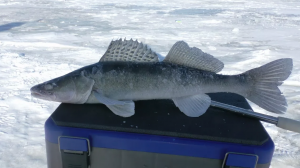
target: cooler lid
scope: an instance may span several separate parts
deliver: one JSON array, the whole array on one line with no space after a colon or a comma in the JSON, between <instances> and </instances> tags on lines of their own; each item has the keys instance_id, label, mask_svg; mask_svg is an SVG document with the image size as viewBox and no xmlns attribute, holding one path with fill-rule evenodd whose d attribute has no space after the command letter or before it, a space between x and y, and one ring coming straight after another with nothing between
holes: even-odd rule
<instances>
[{"instance_id":1,"label":"cooler lid","mask_svg":"<svg viewBox=\"0 0 300 168\"><path fill-rule=\"evenodd\" d=\"M136 101L135 104L136 113L132 117L124 118L113 114L105 105L99 104L66 104L62 103L51 116L52 119L56 125L60 126L107 130L112 131L117 131L168 136L176 137L197 139L219 141L253 145L261 145L270 138L259 120L252 118L246 117L211 106L205 114L197 118L188 117L180 111L171 100L151 100L149 101ZM215 93L213 94L208 94L212 100L228 104L247 109L251 109L245 98L236 94L226 93Z\"/></svg>"}]
</instances>

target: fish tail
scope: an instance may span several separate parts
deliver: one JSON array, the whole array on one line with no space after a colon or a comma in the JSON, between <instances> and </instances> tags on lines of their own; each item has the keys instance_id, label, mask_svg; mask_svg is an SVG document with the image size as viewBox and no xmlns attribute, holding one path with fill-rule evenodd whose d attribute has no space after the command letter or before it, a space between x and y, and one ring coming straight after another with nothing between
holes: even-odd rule
<instances>
[{"instance_id":1,"label":"fish tail","mask_svg":"<svg viewBox=\"0 0 300 168\"><path fill-rule=\"evenodd\" d=\"M292 59L288 58L283 58L285 59L280 59L276 60L257 68L247 71L243 73L249 81L250 87L249 91L248 88L244 96L248 99L262 108L271 112L278 113L282 113L286 112L287 108L287 103L285 98L282 94L278 87L283 83L283 81L287 79L291 73L293 65Z\"/></svg>"}]
</instances>

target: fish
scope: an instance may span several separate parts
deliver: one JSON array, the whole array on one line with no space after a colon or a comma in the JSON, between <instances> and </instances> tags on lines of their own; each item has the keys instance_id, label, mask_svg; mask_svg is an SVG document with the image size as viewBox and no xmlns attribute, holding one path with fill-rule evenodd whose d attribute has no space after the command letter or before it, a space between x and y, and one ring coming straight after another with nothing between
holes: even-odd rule
<instances>
[{"instance_id":1,"label":"fish","mask_svg":"<svg viewBox=\"0 0 300 168\"><path fill-rule=\"evenodd\" d=\"M225 65L220 60L196 47L190 47L185 41L177 41L171 48L164 60L159 61L159 55L146 45L136 40L117 39L119 40L112 40L99 62L81 68L64 75L34 86L30 90L33 97L45 100L65 103L80 104L104 104L115 114L122 117L129 117L135 114L135 106L134 101L142 100L165 99L171 99L181 112L190 117L198 117L204 114L211 104L211 99L206 93L228 92L239 94L267 111L281 114L286 112L287 108L287 103L284 96L278 87L288 78L291 73L293 66L293 62L291 58L284 58L275 60L260 67L252 69L236 75L223 75L219 73Z\"/></svg>"}]
</instances>

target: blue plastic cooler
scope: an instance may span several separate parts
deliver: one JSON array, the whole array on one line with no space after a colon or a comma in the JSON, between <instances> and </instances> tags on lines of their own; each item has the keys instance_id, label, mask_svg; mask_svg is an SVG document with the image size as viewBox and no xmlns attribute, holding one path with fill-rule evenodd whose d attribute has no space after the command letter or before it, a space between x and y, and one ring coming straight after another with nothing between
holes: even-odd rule
<instances>
[{"instance_id":1,"label":"blue plastic cooler","mask_svg":"<svg viewBox=\"0 0 300 168\"><path fill-rule=\"evenodd\" d=\"M171 100L153 100L151 101L140 101L136 102L136 114L130 118L125 118L114 115L108 108L101 104L87 105L61 104L46 122L45 127L47 156L48 168L94 168L197 168L201 167L208 168L213 168L230 167L265 168L269 167L272 157L274 149L274 144L262 125L258 120L241 116L211 106L203 116L196 118L191 118L186 116L178 110ZM242 97L235 94L224 93L208 94L213 100L244 108L251 109L246 100Z\"/></svg>"}]
</instances>

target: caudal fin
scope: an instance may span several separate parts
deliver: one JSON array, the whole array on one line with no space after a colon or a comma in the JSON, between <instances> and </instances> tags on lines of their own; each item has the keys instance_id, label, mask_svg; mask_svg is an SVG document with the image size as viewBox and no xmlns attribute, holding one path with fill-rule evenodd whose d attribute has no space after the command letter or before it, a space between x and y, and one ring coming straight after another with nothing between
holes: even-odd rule
<instances>
[{"instance_id":1,"label":"caudal fin","mask_svg":"<svg viewBox=\"0 0 300 168\"><path fill-rule=\"evenodd\" d=\"M282 94L278 87L283 83L283 81L287 79L291 73L293 65L292 59L288 58L280 59L271 62L258 68L253 69L248 71L244 73L250 80L252 84L249 89L245 96L248 99L262 108L271 112L278 113L284 113L287 108L287 103L285 98Z\"/></svg>"}]
</instances>

